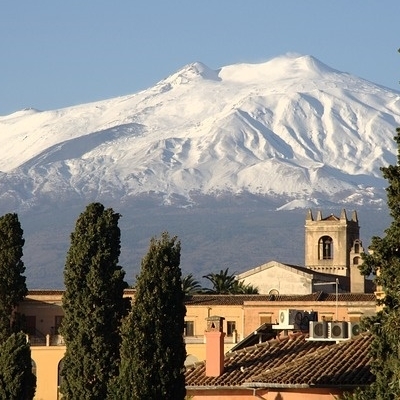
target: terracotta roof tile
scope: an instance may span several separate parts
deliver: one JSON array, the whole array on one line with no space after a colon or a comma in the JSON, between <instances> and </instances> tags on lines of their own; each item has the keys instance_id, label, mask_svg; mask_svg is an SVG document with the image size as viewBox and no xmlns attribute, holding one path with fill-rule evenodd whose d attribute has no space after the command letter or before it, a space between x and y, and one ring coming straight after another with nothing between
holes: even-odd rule
<instances>
[{"instance_id":1,"label":"terracotta roof tile","mask_svg":"<svg viewBox=\"0 0 400 400\"><path fill-rule=\"evenodd\" d=\"M57 295L61 296L63 295L65 290L61 289L31 289L29 290L28 291L28 296L31 295Z\"/></svg>"},{"instance_id":2,"label":"terracotta roof tile","mask_svg":"<svg viewBox=\"0 0 400 400\"><path fill-rule=\"evenodd\" d=\"M355 301L372 302L376 302L376 297L374 293L339 293L338 296L338 301ZM325 295L324 301L335 301L337 296L333 293L325 293L326 297Z\"/></svg>"},{"instance_id":3,"label":"terracotta roof tile","mask_svg":"<svg viewBox=\"0 0 400 400\"><path fill-rule=\"evenodd\" d=\"M222 295L202 294L194 295L187 297L185 301L186 305L243 305L245 301L271 301L271 295Z\"/></svg>"},{"instance_id":4,"label":"terracotta roof tile","mask_svg":"<svg viewBox=\"0 0 400 400\"><path fill-rule=\"evenodd\" d=\"M218 377L205 377L205 362L197 363L186 368L186 386L193 387L251 386L255 386L317 385L321 386L363 384L371 383L372 375L369 370L369 362L368 349L371 341L370 336L365 335L337 344L332 341L317 341L305 340L305 336L301 334L267 342L227 354L225 358L225 365L224 372Z\"/></svg>"},{"instance_id":5,"label":"terracotta roof tile","mask_svg":"<svg viewBox=\"0 0 400 400\"><path fill-rule=\"evenodd\" d=\"M314 292L316 293L301 295L225 295L197 294L186 298L185 305L242 305L249 302L263 302L272 301L277 302L300 301L336 301L336 295L323 292ZM377 297L372 293L338 293L338 301L358 301L375 302Z\"/></svg>"},{"instance_id":6,"label":"terracotta roof tile","mask_svg":"<svg viewBox=\"0 0 400 400\"><path fill-rule=\"evenodd\" d=\"M58 295L62 296L64 294L65 290L66 289L29 289L28 292L28 296L31 295ZM124 289L124 294L135 294L136 290L131 288L127 288L129 289Z\"/></svg>"},{"instance_id":7,"label":"terracotta roof tile","mask_svg":"<svg viewBox=\"0 0 400 400\"><path fill-rule=\"evenodd\" d=\"M224 372L218 377L206 377L205 372L205 362L196 364L193 366L188 366L186 372L186 384L189 386L240 386L247 380L264 370L274 368L282 365L306 354L314 352L320 348L332 345L333 342L315 342L305 341L303 335L298 336L294 336L292 341L288 338L276 339L260 344L227 354L225 358Z\"/></svg>"},{"instance_id":8,"label":"terracotta roof tile","mask_svg":"<svg viewBox=\"0 0 400 400\"><path fill-rule=\"evenodd\" d=\"M297 358L291 362L287 363L276 368L269 369L258 375L253 376L248 380L246 385L253 386L249 382L261 384L266 387L279 386L291 386L295 385L306 386L350 386L367 385L373 383L374 377L370 371L370 363L369 348L372 340L372 336L368 334L362 334L356 338L338 343L332 346L326 347L307 355Z\"/></svg>"}]
</instances>

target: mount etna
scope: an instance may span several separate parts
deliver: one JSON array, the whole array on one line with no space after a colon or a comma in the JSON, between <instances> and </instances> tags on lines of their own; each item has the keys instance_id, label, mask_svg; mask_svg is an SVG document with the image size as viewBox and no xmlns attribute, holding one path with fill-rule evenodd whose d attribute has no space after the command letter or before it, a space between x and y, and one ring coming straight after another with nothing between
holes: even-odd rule
<instances>
[{"instance_id":1,"label":"mount etna","mask_svg":"<svg viewBox=\"0 0 400 400\"><path fill-rule=\"evenodd\" d=\"M320 209L323 214L340 213L341 209L358 211L362 238L367 246L371 235L380 235L389 224L385 192L386 181L382 179L380 167L396 163L395 128L400 125L400 93L327 66L313 57L289 54L260 64L236 64L213 70L198 62L186 66L149 89L127 96L50 111L27 109L0 117L0 213L17 212L25 233L24 261L29 288L63 287L62 272L71 232L78 216L89 202L98 201L122 214L120 222L122 241L121 264L127 272L127 280L132 284L151 237L166 230L182 239L182 272L192 272L199 279L206 273L229 267L232 272L241 272L272 259L301 265L303 261L305 208Z\"/></svg>"}]
</instances>

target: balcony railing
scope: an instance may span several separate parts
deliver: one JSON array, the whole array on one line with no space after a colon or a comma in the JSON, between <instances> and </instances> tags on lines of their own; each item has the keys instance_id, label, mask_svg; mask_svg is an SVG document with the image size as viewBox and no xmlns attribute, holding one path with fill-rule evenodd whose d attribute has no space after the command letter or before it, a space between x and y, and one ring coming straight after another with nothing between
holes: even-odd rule
<instances>
[{"instance_id":1,"label":"balcony railing","mask_svg":"<svg viewBox=\"0 0 400 400\"><path fill-rule=\"evenodd\" d=\"M51 334L44 335L37 332L35 335L27 335L27 340L30 344L32 346L65 346L65 343L63 338L62 335L49 335Z\"/></svg>"}]
</instances>

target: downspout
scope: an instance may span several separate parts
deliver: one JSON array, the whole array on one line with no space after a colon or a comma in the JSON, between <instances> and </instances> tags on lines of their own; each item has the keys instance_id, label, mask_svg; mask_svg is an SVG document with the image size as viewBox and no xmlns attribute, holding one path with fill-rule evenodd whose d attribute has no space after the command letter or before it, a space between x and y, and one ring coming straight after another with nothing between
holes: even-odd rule
<instances>
[{"instance_id":1,"label":"downspout","mask_svg":"<svg viewBox=\"0 0 400 400\"><path fill-rule=\"evenodd\" d=\"M244 306L240 307L242 308L242 337L241 335L240 340L242 340L246 337L244 332L245 326L245 320L244 322L245 315L244 310Z\"/></svg>"}]
</instances>

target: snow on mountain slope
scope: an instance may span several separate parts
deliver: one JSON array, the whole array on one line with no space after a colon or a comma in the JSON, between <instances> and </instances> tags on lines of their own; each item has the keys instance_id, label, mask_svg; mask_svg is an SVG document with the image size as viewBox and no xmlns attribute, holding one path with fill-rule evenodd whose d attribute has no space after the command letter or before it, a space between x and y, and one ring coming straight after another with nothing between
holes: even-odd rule
<instances>
[{"instance_id":1,"label":"snow on mountain slope","mask_svg":"<svg viewBox=\"0 0 400 400\"><path fill-rule=\"evenodd\" d=\"M317 204L320 200L359 204L381 204L384 196L380 167L396 162L394 141L395 127L400 124L400 93L333 69L310 56L286 55L261 64L240 64L227 66L215 71L200 63L190 64L147 90L128 96L51 111L25 110L0 118L0 204L27 207L48 197L67 199L71 197L126 200L140 194L157 193L167 200L177 194L190 201L193 194L250 193L282 198L281 204Z\"/></svg>"}]
</instances>

